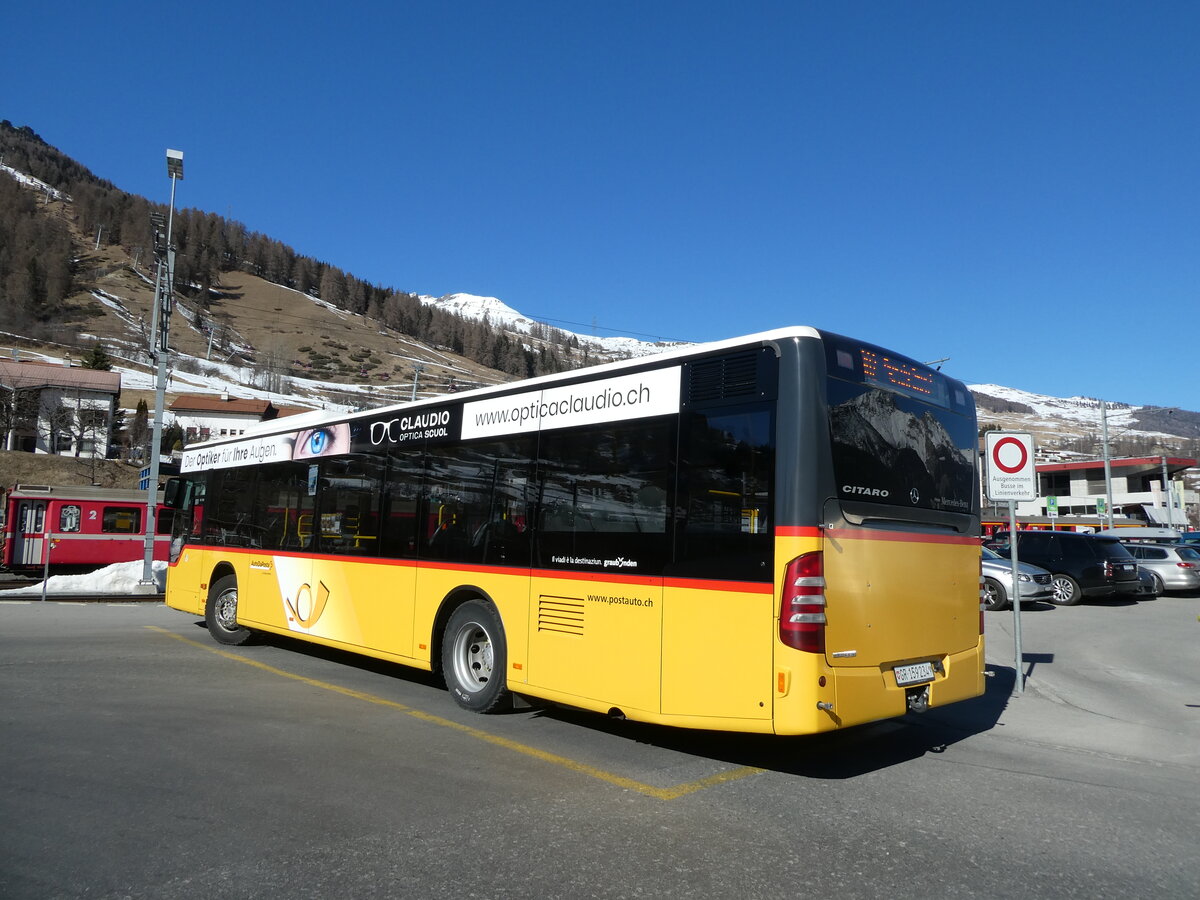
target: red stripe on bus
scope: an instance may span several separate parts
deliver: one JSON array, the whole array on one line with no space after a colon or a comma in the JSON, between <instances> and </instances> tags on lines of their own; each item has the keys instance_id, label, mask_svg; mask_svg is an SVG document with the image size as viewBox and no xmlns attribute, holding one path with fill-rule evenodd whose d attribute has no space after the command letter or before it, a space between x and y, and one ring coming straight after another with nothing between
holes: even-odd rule
<instances>
[{"instance_id":1,"label":"red stripe on bus","mask_svg":"<svg viewBox=\"0 0 1200 900\"><path fill-rule=\"evenodd\" d=\"M777 537L821 537L823 532L821 528L813 526L779 526L775 529Z\"/></svg>"},{"instance_id":2,"label":"red stripe on bus","mask_svg":"<svg viewBox=\"0 0 1200 900\"><path fill-rule=\"evenodd\" d=\"M772 583L718 580L699 578L642 576L588 571L529 569L517 567L504 567L475 564L448 564L442 561L406 559L381 559L365 556L330 555L283 551L264 552L256 549L225 547L221 551L230 554L294 558L378 565L415 567L455 572L534 577L587 582L617 583L653 587L660 584L673 588L745 593L774 593ZM213 548L200 545L187 545L185 549L198 551Z\"/></svg>"},{"instance_id":3,"label":"red stripe on bus","mask_svg":"<svg viewBox=\"0 0 1200 900\"><path fill-rule=\"evenodd\" d=\"M679 589L686 589L707 590L720 592L771 594L775 591L772 583L732 581L722 581L703 579L692 579L673 577L664 579L664 586Z\"/></svg>"}]
</instances>

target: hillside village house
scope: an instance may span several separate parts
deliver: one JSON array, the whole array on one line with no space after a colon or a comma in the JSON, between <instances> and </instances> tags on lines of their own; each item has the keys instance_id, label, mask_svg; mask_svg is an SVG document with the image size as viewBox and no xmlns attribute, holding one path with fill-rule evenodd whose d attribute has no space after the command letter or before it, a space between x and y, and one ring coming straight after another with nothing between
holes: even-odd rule
<instances>
[{"instance_id":1,"label":"hillside village house","mask_svg":"<svg viewBox=\"0 0 1200 900\"><path fill-rule=\"evenodd\" d=\"M49 363L38 361L0 360L0 429L4 449L46 454L70 455L91 458L104 458L109 455L114 417L121 388L120 373L71 366L69 358L65 363Z\"/></svg>"},{"instance_id":2,"label":"hillside village house","mask_svg":"<svg viewBox=\"0 0 1200 900\"><path fill-rule=\"evenodd\" d=\"M249 427L265 421L310 410L294 407L276 406L271 401L233 398L227 392L219 395L209 394L181 394L169 405L168 410L174 417L174 423L183 428L186 443L190 444L215 438L241 435Z\"/></svg>"}]
</instances>

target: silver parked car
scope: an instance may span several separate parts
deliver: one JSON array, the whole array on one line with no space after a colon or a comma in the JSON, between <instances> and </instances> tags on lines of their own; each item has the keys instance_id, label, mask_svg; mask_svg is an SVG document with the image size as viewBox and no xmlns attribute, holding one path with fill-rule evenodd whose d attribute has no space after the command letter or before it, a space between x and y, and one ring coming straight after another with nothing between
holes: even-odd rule
<instances>
[{"instance_id":1,"label":"silver parked car","mask_svg":"<svg viewBox=\"0 0 1200 900\"><path fill-rule=\"evenodd\" d=\"M987 610L1001 610L1009 608L1012 596L1012 565L1011 560L996 553L987 547L982 547L982 564L983 584L981 588L981 602ZM1053 595L1052 574L1045 569L1025 562L1019 562L1018 578L1019 584L1019 599L1022 604L1038 601L1051 601Z\"/></svg>"},{"instance_id":2,"label":"silver parked car","mask_svg":"<svg viewBox=\"0 0 1200 900\"><path fill-rule=\"evenodd\" d=\"M1148 570L1154 577L1158 594L1171 590L1190 591L1200 590L1200 550L1192 546L1170 543L1129 543L1124 545L1136 559L1140 569Z\"/></svg>"}]
</instances>

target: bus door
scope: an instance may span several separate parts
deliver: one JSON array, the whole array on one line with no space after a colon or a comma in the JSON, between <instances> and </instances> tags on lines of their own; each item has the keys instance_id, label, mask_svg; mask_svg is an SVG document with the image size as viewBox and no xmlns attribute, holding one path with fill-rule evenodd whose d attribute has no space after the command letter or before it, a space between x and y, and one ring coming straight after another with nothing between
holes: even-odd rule
<instances>
[{"instance_id":1,"label":"bus door","mask_svg":"<svg viewBox=\"0 0 1200 900\"><path fill-rule=\"evenodd\" d=\"M44 562L43 557L47 502L43 500L26 500L19 502L17 509L17 520L14 532L14 545L12 559L12 564L25 566L40 565Z\"/></svg>"},{"instance_id":2,"label":"bus door","mask_svg":"<svg viewBox=\"0 0 1200 900\"><path fill-rule=\"evenodd\" d=\"M546 433L540 453L537 554L530 589L528 683L614 706L659 712L661 702L661 650L663 611L663 565L668 551L667 506L673 421Z\"/></svg>"},{"instance_id":3,"label":"bus door","mask_svg":"<svg viewBox=\"0 0 1200 900\"><path fill-rule=\"evenodd\" d=\"M773 405L768 401L693 410L682 418L674 559L664 598L662 712L669 715L766 719L772 714L771 699L775 605L772 580L774 554L772 480L775 465Z\"/></svg>"}]
</instances>

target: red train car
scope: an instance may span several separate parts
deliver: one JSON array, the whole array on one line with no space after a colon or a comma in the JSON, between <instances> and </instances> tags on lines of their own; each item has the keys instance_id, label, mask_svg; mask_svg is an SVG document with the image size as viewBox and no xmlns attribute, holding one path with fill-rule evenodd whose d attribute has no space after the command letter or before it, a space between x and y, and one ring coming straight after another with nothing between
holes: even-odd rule
<instances>
[{"instance_id":1,"label":"red train car","mask_svg":"<svg viewBox=\"0 0 1200 900\"><path fill-rule=\"evenodd\" d=\"M48 562L51 571L94 569L108 564L144 559L146 492L82 486L58 486L19 484L3 494L3 543L0 552L0 568L39 575ZM167 560L174 511L159 504L156 513L155 560Z\"/></svg>"}]
</instances>

